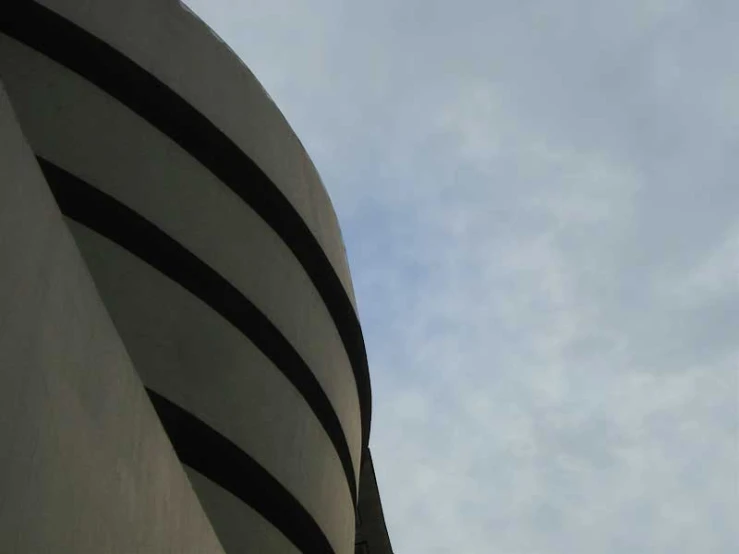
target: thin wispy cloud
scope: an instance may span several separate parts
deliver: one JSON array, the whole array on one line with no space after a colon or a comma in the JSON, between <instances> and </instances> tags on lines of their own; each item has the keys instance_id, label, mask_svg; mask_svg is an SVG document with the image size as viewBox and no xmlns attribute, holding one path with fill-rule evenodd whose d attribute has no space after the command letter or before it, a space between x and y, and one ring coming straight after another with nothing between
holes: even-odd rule
<instances>
[{"instance_id":1,"label":"thin wispy cloud","mask_svg":"<svg viewBox=\"0 0 739 554\"><path fill-rule=\"evenodd\" d=\"M370 359L374 397L372 447L388 525L396 552L546 554L649 552L729 554L739 550L739 189L739 4L732 1L500 1L347 3L336 0L188 0L188 4L224 38L257 75L306 145L335 203L345 237Z\"/></svg>"}]
</instances>

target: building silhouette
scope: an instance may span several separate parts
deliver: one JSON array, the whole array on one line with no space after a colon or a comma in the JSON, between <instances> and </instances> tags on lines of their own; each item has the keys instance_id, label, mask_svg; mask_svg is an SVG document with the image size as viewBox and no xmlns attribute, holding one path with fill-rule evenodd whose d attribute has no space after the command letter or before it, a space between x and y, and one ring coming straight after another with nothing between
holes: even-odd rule
<instances>
[{"instance_id":1,"label":"building silhouette","mask_svg":"<svg viewBox=\"0 0 739 554\"><path fill-rule=\"evenodd\" d=\"M347 261L337 219L317 171L281 113L248 69L211 30L176 0L8 1L0 9L0 310L0 553L352 553L391 553L368 445L371 405L369 374Z\"/></svg>"}]
</instances>

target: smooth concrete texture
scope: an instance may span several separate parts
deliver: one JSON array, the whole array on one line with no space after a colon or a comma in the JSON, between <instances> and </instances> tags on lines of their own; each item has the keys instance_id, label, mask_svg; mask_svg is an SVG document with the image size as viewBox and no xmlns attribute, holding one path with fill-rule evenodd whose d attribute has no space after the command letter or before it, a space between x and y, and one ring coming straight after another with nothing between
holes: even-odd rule
<instances>
[{"instance_id":1,"label":"smooth concrete texture","mask_svg":"<svg viewBox=\"0 0 739 554\"><path fill-rule=\"evenodd\" d=\"M322 246L356 308L346 255L337 220L329 198L315 168L300 142L277 107L254 76L238 57L207 26L177 0L97 0L93 3L76 0L43 0L39 2L92 33L114 47L165 83L209 119L257 163L279 188L297 210Z\"/></svg>"},{"instance_id":2,"label":"smooth concrete texture","mask_svg":"<svg viewBox=\"0 0 739 554\"><path fill-rule=\"evenodd\" d=\"M42 298L39 305L45 334L29 347L28 357L55 356L65 371L31 376L47 388L8 410L0 437L10 436L14 451L1 462L34 483L30 488L37 496L61 482L66 488L52 498L28 501L8 525L45 526L53 530L90 526L91 544L145 552L150 543L162 552L352 552L354 548L356 483L368 438L371 401L366 360L342 239L333 209L312 163L277 108L242 62L204 24L173 0L46 0L23 3L19 15L0 20L0 69L23 132L49 181L42 187L62 231L38 248L39 263L60 265L63 276L74 270L86 276ZM27 441L47 433L72 447L50 451L51 466L20 471ZM9 427L17 419L44 426L21 441ZM82 494L96 509L63 510L62 500L76 502ZM19 284L0 282L0 301L11 302L5 296ZM68 220L61 220L45 185L49 184ZM75 252L75 262L55 261L66 249ZM24 494L18 484L0 510ZM44 509L49 523L40 524L32 509ZM20 356L16 350L1 344L0 356ZM196 469L189 471L196 497L182 468L184 462ZM0 225L19 220L0 211ZM57 420L47 426L42 419L54 411ZM43 530L33 537L48 547ZM43 270L29 281L46 282ZM123 444L109 444L108 430ZM99 375L90 371L100 363L106 365ZM87 552L79 540L71 551ZM131 497L118 502L120 489Z\"/></svg>"},{"instance_id":3,"label":"smooth concrete texture","mask_svg":"<svg viewBox=\"0 0 739 554\"><path fill-rule=\"evenodd\" d=\"M111 241L72 221L68 222L90 271L144 384L194 415L243 449L284 486L313 517L337 552L349 552L354 538L354 511L347 481L334 448L305 400L281 373L234 327L204 303L177 284ZM216 529L220 528L217 514L208 513Z\"/></svg>"},{"instance_id":4,"label":"smooth concrete texture","mask_svg":"<svg viewBox=\"0 0 739 554\"><path fill-rule=\"evenodd\" d=\"M255 511L228 492L194 470L185 466L188 476L206 511L211 514L220 540L226 552L260 553L279 554L300 554L299 550L268 522Z\"/></svg>"},{"instance_id":5,"label":"smooth concrete texture","mask_svg":"<svg viewBox=\"0 0 739 554\"><path fill-rule=\"evenodd\" d=\"M0 91L0 316L0 436L4 442L0 454L0 552L25 554L46 553L224 553L158 420L57 207L14 118L5 91Z\"/></svg>"},{"instance_id":6,"label":"smooth concrete texture","mask_svg":"<svg viewBox=\"0 0 739 554\"><path fill-rule=\"evenodd\" d=\"M7 36L0 35L0 67L24 130L37 154L77 175L128 206L172 237L233 284L274 323L309 366L329 398L342 424L357 475L361 448L361 432L358 396L351 365L334 323L308 276L287 247L264 221L246 204L180 147L129 109L76 74Z\"/></svg>"}]
</instances>

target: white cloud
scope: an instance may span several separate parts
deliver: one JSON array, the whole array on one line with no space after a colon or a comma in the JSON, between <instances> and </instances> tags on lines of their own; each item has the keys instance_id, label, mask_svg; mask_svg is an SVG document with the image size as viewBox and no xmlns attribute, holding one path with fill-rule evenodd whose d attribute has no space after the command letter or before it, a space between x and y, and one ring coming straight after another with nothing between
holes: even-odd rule
<instances>
[{"instance_id":1,"label":"white cloud","mask_svg":"<svg viewBox=\"0 0 739 554\"><path fill-rule=\"evenodd\" d=\"M677 275L666 275L655 284L665 296L667 300L685 306L697 306L715 300L721 300L728 296L736 297L739 293L739 226L729 231L726 238L707 253L696 265Z\"/></svg>"}]
</instances>

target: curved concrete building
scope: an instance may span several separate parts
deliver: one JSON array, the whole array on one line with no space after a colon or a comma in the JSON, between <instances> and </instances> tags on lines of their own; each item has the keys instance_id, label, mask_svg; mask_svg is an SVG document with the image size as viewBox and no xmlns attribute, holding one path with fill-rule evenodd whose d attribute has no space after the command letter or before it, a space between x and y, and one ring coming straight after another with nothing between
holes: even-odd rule
<instances>
[{"instance_id":1,"label":"curved concrete building","mask_svg":"<svg viewBox=\"0 0 739 554\"><path fill-rule=\"evenodd\" d=\"M346 257L335 213L314 166L284 118L248 69L203 23L175 0L45 0L11 3L0 8L0 75L3 85L1 170L10 177L0 183L0 266L7 269L0 282L0 327L12 330L0 336L0 434L10 453L0 458L0 552L281 552L352 553L355 547L355 517L369 434L371 397L367 364ZM362 505L380 501L361 484ZM391 552L388 541L370 552Z\"/></svg>"}]
</instances>

